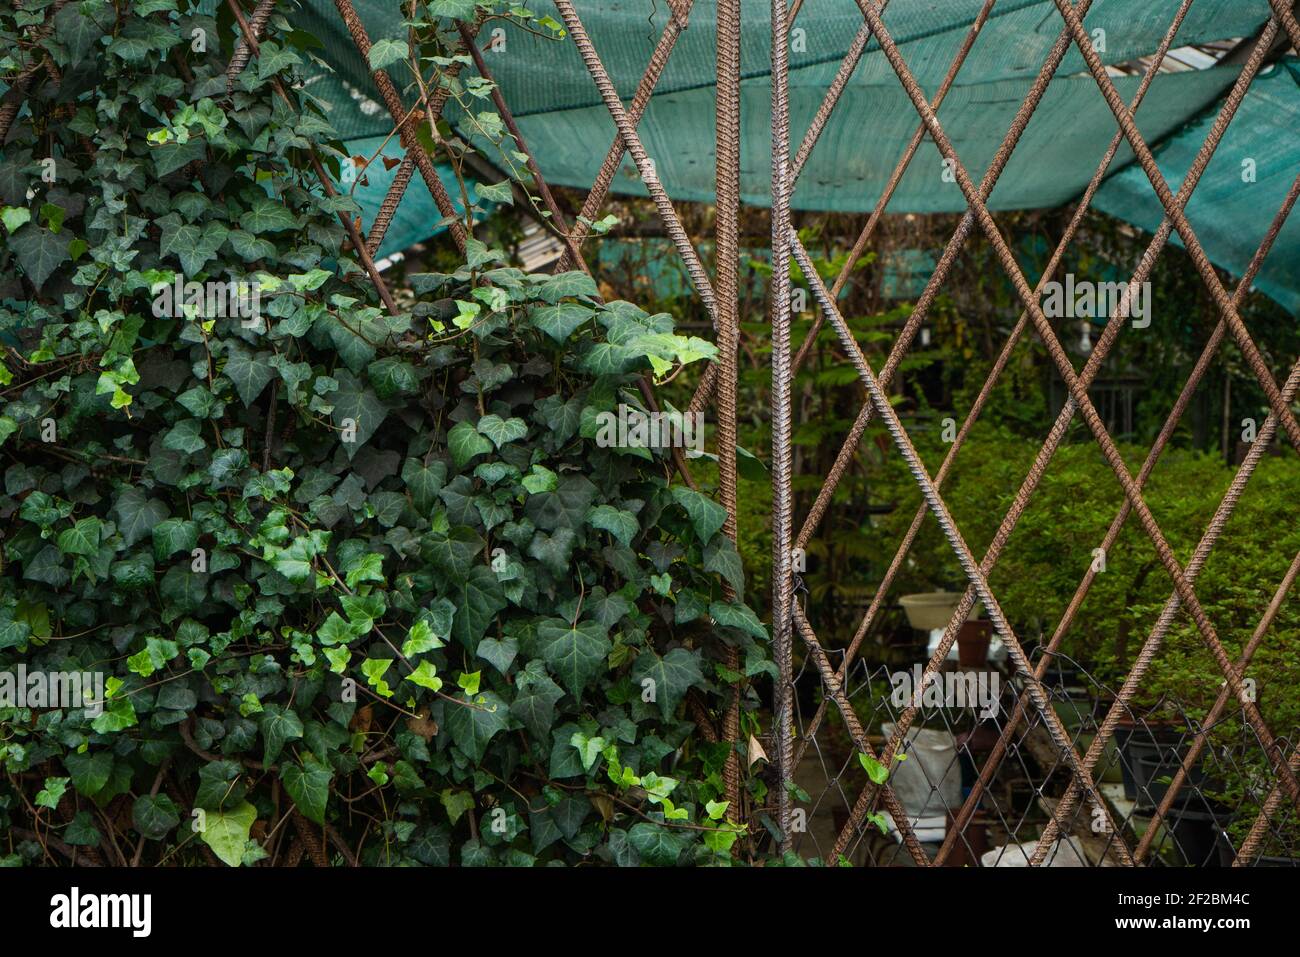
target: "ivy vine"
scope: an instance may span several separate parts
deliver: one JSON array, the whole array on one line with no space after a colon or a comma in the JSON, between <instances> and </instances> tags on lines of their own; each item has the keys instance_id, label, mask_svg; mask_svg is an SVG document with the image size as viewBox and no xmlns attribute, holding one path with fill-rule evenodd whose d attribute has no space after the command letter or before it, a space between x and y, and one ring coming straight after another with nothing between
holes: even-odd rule
<instances>
[{"instance_id":1,"label":"ivy vine","mask_svg":"<svg viewBox=\"0 0 1300 957\"><path fill-rule=\"evenodd\" d=\"M601 299L587 274L527 275L476 238L454 271L413 275L396 312L383 308L338 219L360 213L348 195L327 196L314 179L308 149L317 148L335 174L347 155L323 112L294 86L315 42L272 16L255 57L227 86L237 31L178 0L29 1L0 13L0 75L25 95L0 157L0 451L5 461L0 503L0 671L101 674L103 697L66 706L0 706L0 859L22 862L325 864L729 863L763 831L764 780L749 776L742 808L727 805L720 772L734 744L708 742L708 727L741 687L745 732L757 731L750 679L772 672L763 625L745 604L742 565L711 495L679 482L663 450L610 447L599 439L601 414L641 406L644 377L710 355L708 344L674 334L672 317ZM206 302L156 309L161 291L192 283L252 283L261 292L258 318L214 314ZM726 647L740 648L743 674L722 667Z\"/></svg>"}]
</instances>

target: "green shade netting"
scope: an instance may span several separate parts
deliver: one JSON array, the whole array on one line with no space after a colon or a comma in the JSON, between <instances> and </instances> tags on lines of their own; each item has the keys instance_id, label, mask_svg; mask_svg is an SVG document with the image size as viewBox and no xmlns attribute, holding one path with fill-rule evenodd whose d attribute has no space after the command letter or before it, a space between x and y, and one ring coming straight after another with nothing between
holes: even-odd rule
<instances>
[{"instance_id":1,"label":"green shade netting","mask_svg":"<svg viewBox=\"0 0 1300 957\"><path fill-rule=\"evenodd\" d=\"M548 181L582 189L590 187L616 130L572 42L544 39L501 21L490 22L479 43ZM1278 102L1298 103L1294 83L1277 70L1257 80L1192 206L1192 221L1215 225L1201 239L1215 264L1241 271L1297 166L1284 161L1300 140L1293 107L1279 110ZM912 103L873 41L845 91L793 193L795 209L857 212L873 209L919 121ZM989 164L1064 23L1052 0L1000 0L938 114L963 163L977 182ZM1082 193L1116 130L1115 120L1077 50L1070 49L988 202L994 210L1052 207L1071 202ZM709 201L714 198L714 3L698 0L639 129L664 188L675 201ZM308 0L292 20L324 42L322 57L333 69L310 75L305 90L320 99L335 126L349 140L389 133L391 122L331 0ZM1204 120L1237 77L1239 66L1158 75L1136 116L1139 128L1175 181L1205 137ZM853 0L809 0L795 25L790 76L791 132L796 148L863 19ZM742 197L747 204L770 203L770 21L768 0L742 0ZM934 93L982 4L980 0L891 0L883 20L928 96ZM588 33L625 102L629 100L669 15L664 0L590 0L577 5ZM1084 21L1109 64L1154 52L1179 7L1178 0L1096 0ZM1175 46L1252 36L1269 15L1268 0L1196 0L1178 33ZM888 207L893 212L960 212L967 207L957 184L944 181L940 152L927 138ZM1124 143L1098 206L1145 229L1159 223L1158 203ZM1284 232L1258 285L1291 309L1300 305L1298 226ZM395 0L354 0L372 38L405 36ZM1270 159L1254 191L1213 186L1247 146ZM402 213L429 234L439 217L425 188L414 182ZM612 185L616 192L645 196L639 176L627 158ZM1120 96L1130 100L1140 79L1115 77ZM465 111L452 100L446 115L466 133ZM471 110L488 108L483 100L471 100Z\"/></svg>"},{"instance_id":2,"label":"green shade netting","mask_svg":"<svg viewBox=\"0 0 1300 957\"><path fill-rule=\"evenodd\" d=\"M1300 61L1288 59L1256 79L1191 198L1185 214L1211 261L1239 277L1247 268L1300 170ZM1149 231L1159 228L1165 214L1144 171L1136 163L1110 178L1096 196L1095 207ZM1293 214L1286 222L1254 285L1293 313L1300 316L1300 219ZM1204 115L1155 151L1157 162L1172 191L1177 192L1212 124L1214 115ZM1253 167L1254 182L1247 182ZM1177 232L1173 239L1181 245Z\"/></svg>"},{"instance_id":3,"label":"green shade netting","mask_svg":"<svg viewBox=\"0 0 1300 957\"><path fill-rule=\"evenodd\" d=\"M808 210L865 211L873 208L920 120L904 90L897 83L848 89L795 187L793 207ZM1091 77L1070 77L1051 83L989 201L992 209L1055 207L1079 195L1091 177L1115 130L1115 120ZM642 142L670 196L677 200L712 201L714 193L714 96L711 88L654 97L641 128ZM521 117L521 130L550 182L582 187L592 183L614 132L603 106ZM978 182L1009 129L1027 88L1023 80L1006 80L954 88L937 113L963 164ZM1157 78L1137 120L1144 137L1157 139L1180 127L1188 117L1215 100L1237 74L1231 67ZM766 80L746 82L742 90L742 198L747 204L766 205L770 202L769 89ZM946 181L939 149L925 140L889 206L890 211L926 213L964 210L965 204L958 184ZM792 115L810 119L823 98L823 88L800 85L791 89ZM629 159L614 180L621 192L646 194ZM1131 95L1141 80L1129 76L1116 81L1122 95ZM1117 167L1133 157L1125 147L1116 161Z\"/></svg>"},{"instance_id":4,"label":"green shade netting","mask_svg":"<svg viewBox=\"0 0 1300 957\"><path fill-rule=\"evenodd\" d=\"M485 49L495 27L503 30L504 49L484 53L517 117L597 106L602 103L573 43L542 38L494 20L479 39ZM960 73L960 85L1010 79L1032 80L1065 25L1052 0L999 0ZM301 26L324 42L324 57L338 73L315 81L310 90L338 107L331 118L345 138L383 132L391 128L363 65L331 0L305 0ZM575 6L610 76L623 97L629 99L669 18L666 0L584 0ZM917 78L932 95L982 5L982 0L892 0L883 16L885 24ZM854 0L809 0L796 22L790 57L790 84L825 90L864 20ZM1103 60L1112 64L1154 52L1179 7L1177 0L1095 0L1084 22L1089 31L1104 30ZM655 90L658 96L714 87L715 3L696 0L688 28L680 37ZM1250 35L1268 17L1268 0L1196 0L1178 32L1178 43L1188 44ZM742 75L766 87L770 58L770 0L742 0ZM372 40L405 37L396 0L353 0ZM852 86L897 85L895 74L873 41L853 77ZM1067 75L1085 72L1082 56L1072 47L1057 73ZM545 2L532 5L539 13L554 13ZM797 134L807 125L805 120L792 124ZM570 149L585 149L589 143L570 143Z\"/></svg>"},{"instance_id":5,"label":"green shade netting","mask_svg":"<svg viewBox=\"0 0 1300 957\"><path fill-rule=\"evenodd\" d=\"M353 183L336 183L336 188L343 192L349 192L362 209L363 228L368 230L398 172L396 161L400 161L404 151L396 137L375 136L346 141L350 154L372 160ZM437 225L442 218L421 176L416 172L412 177L402 200L399 204L377 253L378 257L388 256L443 231L445 227ZM434 164L440 179L446 188L457 214L463 214L460 186L451 167L446 164ZM387 157L392 165L388 168L379 157ZM479 203L490 208L492 204Z\"/></svg>"}]
</instances>

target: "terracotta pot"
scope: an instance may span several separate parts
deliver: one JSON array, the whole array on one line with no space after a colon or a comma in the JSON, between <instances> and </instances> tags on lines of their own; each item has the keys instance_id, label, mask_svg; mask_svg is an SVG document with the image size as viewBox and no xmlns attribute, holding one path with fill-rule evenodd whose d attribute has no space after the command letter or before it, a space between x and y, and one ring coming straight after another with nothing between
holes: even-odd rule
<instances>
[{"instance_id":1,"label":"terracotta pot","mask_svg":"<svg viewBox=\"0 0 1300 957\"><path fill-rule=\"evenodd\" d=\"M992 623L986 620L966 621L961 627L957 637L959 666L977 668L986 664L989 647L992 635Z\"/></svg>"},{"instance_id":2,"label":"terracotta pot","mask_svg":"<svg viewBox=\"0 0 1300 957\"><path fill-rule=\"evenodd\" d=\"M970 818L963 834L957 837L944 866L953 867L980 867L980 857L989 850L988 829L988 819L978 812ZM946 827L950 831L955 827L955 815L950 811L947 816Z\"/></svg>"}]
</instances>

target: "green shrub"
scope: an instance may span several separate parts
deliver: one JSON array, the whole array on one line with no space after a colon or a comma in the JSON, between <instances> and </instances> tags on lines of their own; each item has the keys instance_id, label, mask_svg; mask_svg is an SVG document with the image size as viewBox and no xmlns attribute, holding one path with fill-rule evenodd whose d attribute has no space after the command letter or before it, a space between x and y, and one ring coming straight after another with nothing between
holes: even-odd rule
<instances>
[{"instance_id":1,"label":"green shrub","mask_svg":"<svg viewBox=\"0 0 1300 957\"><path fill-rule=\"evenodd\" d=\"M1121 486L1096 446L1080 436L1059 449L1011 535L989 581L1014 626L1027 638L1050 637L1124 500ZM1197 596L1226 639L1248 635L1300 543L1300 534L1278 520L1300 487L1300 470L1289 458L1264 457L1196 584ZM1136 516L1129 516L1081 608L1062 649L1092 665L1115 666L1135 654L1173 585ZM979 425L965 444L942 494L976 558L982 558L1040 448L1037 443ZM1213 456L1171 448L1162 455L1143 495L1180 562L1186 564L1231 480L1234 471ZM895 590L900 593L938 588L963 589L966 580L936 522L928 515ZM913 517L921 497L910 475L892 455L880 471L881 496L898 503L876 532L883 544L879 566L884 567ZM936 472L946 447L936 441L921 449L932 473ZM1147 450L1123 445L1120 450L1131 471L1139 469ZM1285 607L1278 625L1289 621Z\"/></svg>"},{"instance_id":2,"label":"green shrub","mask_svg":"<svg viewBox=\"0 0 1300 957\"><path fill-rule=\"evenodd\" d=\"M1050 639L1123 500L1119 483L1096 447L1082 436L1060 448L990 577L990 585L1023 642ZM1300 464L1291 455L1263 457L1193 587L1231 662L1236 663L1300 546L1300 531L1290 519L1300 495ZM1117 692L1173 590L1172 581L1135 516L1129 517L1059 649L1101 684ZM944 496L973 551L981 558L1038 450L1034 442L979 426L964 446ZM1222 688L1224 677L1190 616L1181 609L1167 637L1156 652L1134 702L1187 731L1201 726ZM1235 472L1213 456L1170 448L1159 461L1143 496L1181 563L1185 567ZM1243 836L1274 778L1254 731L1245 722L1242 706L1231 700L1210 739L1208 792L1241 809L1233 833ZM1292 676L1300 672L1300 605L1286 600L1247 670L1263 717L1275 735L1288 742L1300 724L1300 699ZM966 585L935 520L928 516L895 594L943 587L962 591ZM913 516L919 496L909 475L891 460L886 481L900 504L879 530L889 558ZM1132 473L1139 469L1147 450L1126 446L1120 449ZM932 474L946 449L937 443L925 451ZM1280 846L1296 847L1294 821Z\"/></svg>"}]
</instances>

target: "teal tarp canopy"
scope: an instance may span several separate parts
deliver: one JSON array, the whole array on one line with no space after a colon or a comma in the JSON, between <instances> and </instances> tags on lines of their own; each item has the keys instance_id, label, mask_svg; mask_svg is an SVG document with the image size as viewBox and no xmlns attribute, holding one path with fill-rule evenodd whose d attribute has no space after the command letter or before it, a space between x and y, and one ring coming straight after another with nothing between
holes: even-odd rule
<instances>
[{"instance_id":1,"label":"teal tarp canopy","mask_svg":"<svg viewBox=\"0 0 1300 957\"><path fill-rule=\"evenodd\" d=\"M1287 60L1255 81L1192 196L1185 213L1197 237L1213 262L1239 277L1247 268L1300 170L1300 61ZM1158 228L1165 214L1143 170L1135 164L1112 176L1098 193L1094 204L1105 212L1150 231ZM1286 222L1254 285L1294 314L1300 315L1300 218L1293 214ZM1154 153L1171 190L1178 190L1213 122L1213 115L1200 117Z\"/></svg>"},{"instance_id":2,"label":"teal tarp canopy","mask_svg":"<svg viewBox=\"0 0 1300 957\"><path fill-rule=\"evenodd\" d=\"M374 136L346 141L350 155L373 159L356 182L337 184L340 190L349 192L362 209L363 226L368 229L398 171L397 165L404 152L396 137ZM445 227L436 226L442 216L417 172L412 178L402 202L398 206L378 251L378 257L389 256L442 231ZM436 168L458 214L463 214L460 189L451 166L437 163ZM387 167L383 161L385 157L390 161Z\"/></svg>"},{"instance_id":3,"label":"teal tarp canopy","mask_svg":"<svg viewBox=\"0 0 1300 957\"><path fill-rule=\"evenodd\" d=\"M1213 262L1240 273L1300 164L1300 92L1293 62L1258 77L1188 212ZM480 39L491 67L548 181L587 189L616 132L572 42L548 40L494 20ZM844 93L794 192L796 209L870 211L920 120L882 53L873 41ZM938 114L962 161L979 180L1064 24L1052 0L1000 0ZM1070 49L989 201L995 210L1053 207L1074 200L1091 178L1117 126L1076 48ZM713 199L715 5L697 0L687 31L681 36L640 127L642 140L670 197L684 202ZM1202 141L1212 112L1239 73L1236 66L1158 75L1136 117L1174 188ZM310 76L306 89L326 105L333 123L348 140L384 135L393 127L331 0L308 0L294 23L322 39L332 71ZM810 0L794 25L790 73L792 129L796 147L863 20L854 0ZM770 202L769 0L742 0L742 195L757 206ZM891 0L883 20L928 96L932 97L982 4L979 0ZM649 0L586 0L577 6L597 51L626 103L668 18L666 3ZM1084 21L1105 61L1118 64L1155 51L1180 5L1178 0L1096 0ZM1269 16L1268 0L1196 0L1178 33L1175 46L1252 36ZM927 138L888 208L896 212L958 212L966 208L957 184L943 181L941 156ZM1125 143L1097 203L1102 210L1151 230L1160 220L1158 201ZM1282 235L1258 285L1292 310L1300 309L1300 225ZM404 37L396 0L355 0L372 39ZM412 228L384 245L389 250L439 220L418 176L407 194ZM645 195L637 173L627 159L612 187L618 192ZM1239 172L1246 151L1257 159L1258 182L1244 189ZM1116 77L1121 96L1131 98L1139 79ZM503 49L490 48L491 29L500 28ZM465 116L453 100L446 115L456 123Z\"/></svg>"}]
</instances>

